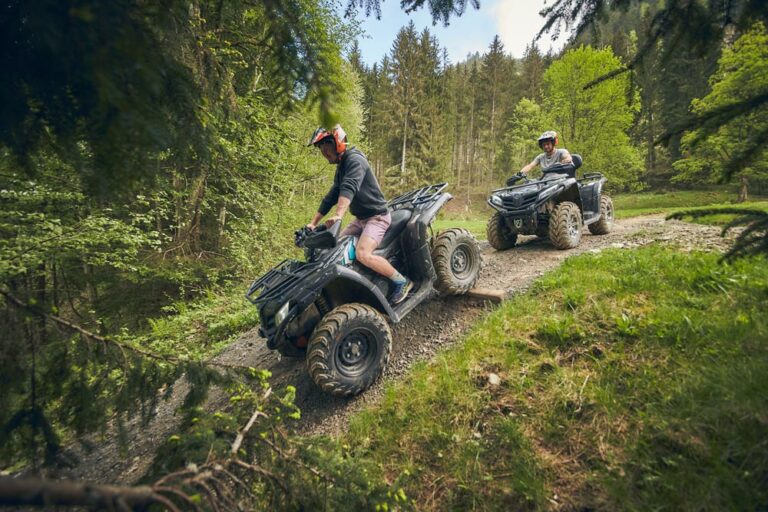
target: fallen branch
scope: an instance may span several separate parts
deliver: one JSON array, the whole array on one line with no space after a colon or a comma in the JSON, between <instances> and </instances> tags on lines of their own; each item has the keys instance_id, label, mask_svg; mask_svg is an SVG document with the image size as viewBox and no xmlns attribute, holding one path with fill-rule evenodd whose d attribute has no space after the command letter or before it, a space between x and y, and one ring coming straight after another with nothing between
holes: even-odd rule
<instances>
[{"instance_id":1,"label":"fallen branch","mask_svg":"<svg viewBox=\"0 0 768 512\"><path fill-rule=\"evenodd\" d=\"M148 486L130 487L88 484L79 482L67 481L52 481L36 478L22 478L0 477L0 505L11 506L49 506L53 505L74 506L84 506L111 510L120 509L120 503L133 509L144 508L152 504L158 504L173 512L180 511L174 504L156 492L153 488Z\"/></svg>"},{"instance_id":2,"label":"fallen branch","mask_svg":"<svg viewBox=\"0 0 768 512\"><path fill-rule=\"evenodd\" d=\"M253 425L258 417L262 416L266 417L267 415L257 409L252 415L250 419L247 423L245 427L239 432L236 438L231 447L230 454L235 457L237 456L237 453L247 433ZM271 393L272 389L271 387L264 393L263 399L267 399Z\"/></svg>"}]
</instances>

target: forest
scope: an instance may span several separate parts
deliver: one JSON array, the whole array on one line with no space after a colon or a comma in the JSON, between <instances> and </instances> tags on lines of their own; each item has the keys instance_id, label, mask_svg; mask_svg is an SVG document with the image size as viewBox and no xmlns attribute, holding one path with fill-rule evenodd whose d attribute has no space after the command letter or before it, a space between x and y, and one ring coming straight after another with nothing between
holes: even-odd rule
<instances>
[{"instance_id":1,"label":"forest","mask_svg":"<svg viewBox=\"0 0 768 512\"><path fill-rule=\"evenodd\" d=\"M485 50L453 63L436 35L411 23L400 28L386 56L369 65L360 51L361 25L344 11L377 16L378 0L353 0L342 6L330 0L103 2L80 0L28 2L9 0L0 15L0 255L0 506L64 506L127 510L288 510L601 509L762 509L768 506L768 371L766 307L768 284L768 6L763 2L558 0L543 8L540 38L565 29L571 37L561 51L542 53L534 40L516 57L491 33ZM437 227L463 226L484 239L488 194L542 152L535 140L546 130L557 130L560 146L584 156L584 172L603 172L620 221L646 214L674 214L695 226L715 223L718 242L681 250L617 239L613 246L568 258L494 309L477 310L450 350L385 383L386 389L334 435L309 435L302 425L306 390L291 381L272 386L272 370L220 355L259 325L258 310L243 298L249 283L285 258L300 258L293 232L308 223L332 183L335 171L307 141L316 127L342 124L352 145L362 150L388 199L423 185L447 182L453 198ZM96 445L114 443L120 460L173 394L184 391L172 408L176 423L146 458L146 471L130 480L83 472ZM484 4L459 0L403 0L405 12L426 8L438 24ZM502 375L502 387L477 385L489 375ZM508 451L514 460L493 457L497 451Z\"/></svg>"}]
</instances>

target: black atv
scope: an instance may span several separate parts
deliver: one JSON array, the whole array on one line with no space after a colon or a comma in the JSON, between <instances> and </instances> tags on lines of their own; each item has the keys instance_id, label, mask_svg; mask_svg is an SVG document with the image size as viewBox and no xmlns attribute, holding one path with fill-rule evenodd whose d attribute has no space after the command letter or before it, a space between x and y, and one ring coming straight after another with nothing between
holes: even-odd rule
<instances>
[{"instance_id":1,"label":"black atv","mask_svg":"<svg viewBox=\"0 0 768 512\"><path fill-rule=\"evenodd\" d=\"M576 171L582 164L581 156L574 154L572 164L556 164L544 170L541 179L529 180L520 173L507 180L506 187L492 191L487 203L496 210L487 225L487 235L490 245L499 251L514 247L519 235L534 235L544 238L548 237L557 249L574 249L580 242L583 225L587 225L591 234L600 235L609 233L613 225L614 213L612 200L601 192L606 179L601 173L589 173L576 180Z\"/></svg>"},{"instance_id":2,"label":"black atv","mask_svg":"<svg viewBox=\"0 0 768 512\"><path fill-rule=\"evenodd\" d=\"M480 249L473 235L464 229L449 229L433 237L430 225L439 210L452 196L444 191L448 184L442 183L421 188L395 198L387 204L393 220L375 253L385 258L400 272L413 280L414 287L406 300L394 307L387 301L393 282L357 262L355 258L356 237L339 237L340 221L329 228L321 226L313 231L302 229L296 232L296 245L305 249L306 261L285 260L254 282L245 296L260 309L259 333L266 338L268 347L288 357L306 357L311 378L325 391L338 396L354 396L366 389L379 377L389 360L392 336L386 318L396 324L419 304L437 292L444 295L463 294L473 287L479 276L481 261Z\"/></svg>"}]
</instances>

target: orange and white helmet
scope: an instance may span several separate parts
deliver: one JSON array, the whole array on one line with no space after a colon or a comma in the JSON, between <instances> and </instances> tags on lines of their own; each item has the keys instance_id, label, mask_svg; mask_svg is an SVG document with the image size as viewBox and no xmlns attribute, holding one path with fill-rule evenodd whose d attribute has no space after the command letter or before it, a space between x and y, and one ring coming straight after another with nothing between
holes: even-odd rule
<instances>
[{"instance_id":1,"label":"orange and white helmet","mask_svg":"<svg viewBox=\"0 0 768 512\"><path fill-rule=\"evenodd\" d=\"M537 141L540 148L542 147L543 143L549 140L552 142L553 146L556 146L558 143L558 137L557 132L553 131L546 131L539 137Z\"/></svg>"},{"instance_id":2,"label":"orange and white helmet","mask_svg":"<svg viewBox=\"0 0 768 512\"><path fill-rule=\"evenodd\" d=\"M339 123L333 129L329 131L322 127L317 128L311 137L307 145L308 146L314 145L316 146L323 141L329 138L333 139L335 143L337 153L341 154L345 152L347 147L347 137L346 133Z\"/></svg>"}]
</instances>

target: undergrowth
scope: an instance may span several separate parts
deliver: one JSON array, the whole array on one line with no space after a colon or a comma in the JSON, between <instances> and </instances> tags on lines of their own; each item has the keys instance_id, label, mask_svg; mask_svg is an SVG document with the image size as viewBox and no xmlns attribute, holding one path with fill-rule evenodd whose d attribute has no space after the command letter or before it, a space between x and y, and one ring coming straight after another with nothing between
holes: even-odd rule
<instances>
[{"instance_id":1,"label":"undergrowth","mask_svg":"<svg viewBox=\"0 0 768 512\"><path fill-rule=\"evenodd\" d=\"M389 387L380 405L353 418L346 441L357 448L356 455L373 459L394 478L407 471L403 486L421 509L446 509L761 510L768 506L768 336L768 262L764 259L741 260L731 265L720 265L716 254L699 253L683 254L672 249L653 246L633 251L612 250L567 259L562 267L541 279L529 293L507 302L477 325L463 344L418 368L406 380ZM491 373L501 377L497 386Z\"/></svg>"}]
</instances>

